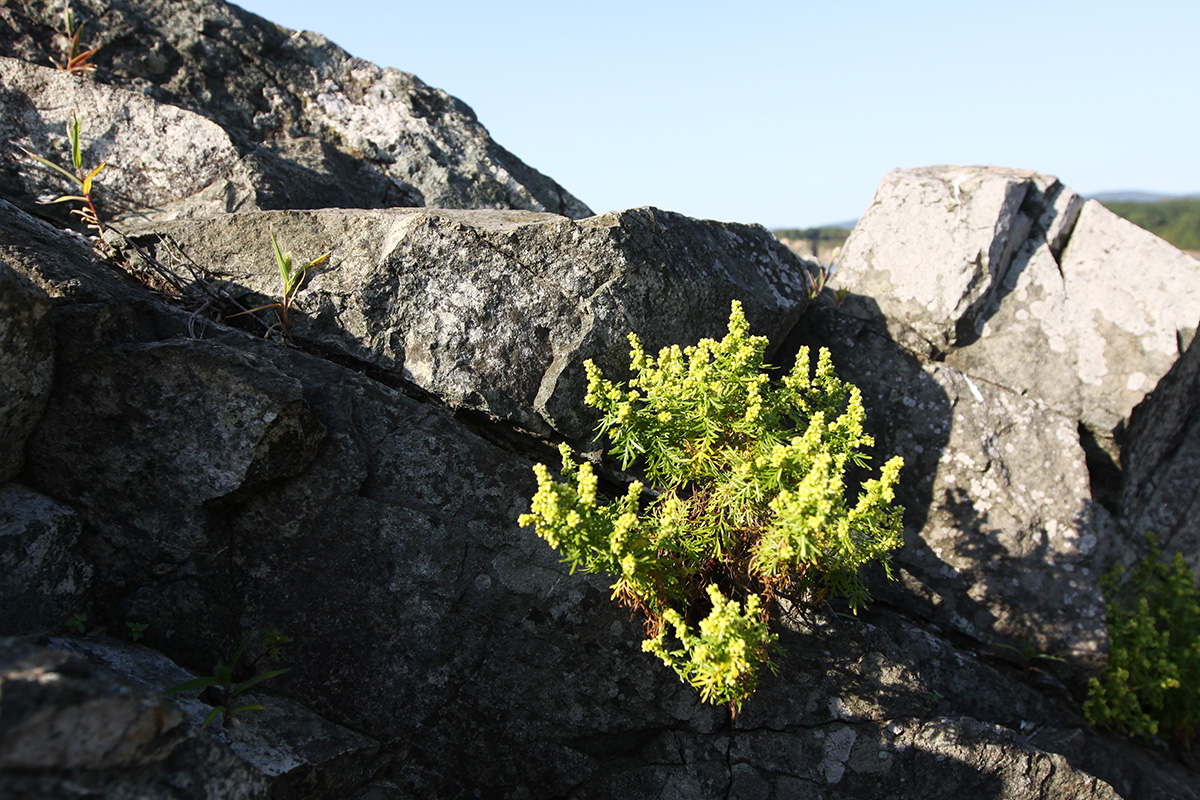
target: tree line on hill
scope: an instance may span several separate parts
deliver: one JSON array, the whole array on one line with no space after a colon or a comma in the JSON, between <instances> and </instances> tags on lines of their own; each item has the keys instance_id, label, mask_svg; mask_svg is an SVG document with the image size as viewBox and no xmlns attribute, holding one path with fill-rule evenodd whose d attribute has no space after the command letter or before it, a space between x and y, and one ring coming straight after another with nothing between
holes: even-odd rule
<instances>
[{"instance_id":1,"label":"tree line on hill","mask_svg":"<svg viewBox=\"0 0 1200 800\"><path fill-rule=\"evenodd\" d=\"M1173 198L1149 202L1143 201L1104 201L1103 205L1113 212L1185 251L1200 251L1200 197L1192 198ZM797 228L783 228L772 231L779 240L807 241L812 243L814 254L819 246L822 250L841 246L850 233L850 229L838 226L822 226L801 229Z\"/></svg>"}]
</instances>

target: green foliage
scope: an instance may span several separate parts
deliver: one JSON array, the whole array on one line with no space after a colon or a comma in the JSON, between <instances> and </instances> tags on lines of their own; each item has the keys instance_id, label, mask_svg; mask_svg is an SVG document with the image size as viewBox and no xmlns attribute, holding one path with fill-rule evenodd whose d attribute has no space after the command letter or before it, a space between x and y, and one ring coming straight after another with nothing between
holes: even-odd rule
<instances>
[{"instance_id":1,"label":"green foliage","mask_svg":"<svg viewBox=\"0 0 1200 800\"><path fill-rule=\"evenodd\" d=\"M833 274L834 268L833 264L819 264L815 272L807 268L803 273L806 280L808 297L810 301L815 302L823 295ZM835 308L840 308L848 294L848 288L842 287L836 290L831 290L833 295L832 301ZM840 251L840 247L834 250L831 258L831 262L836 260Z\"/></svg>"},{"instance_id":2,"label":"green foliage","mask_svg":"<svg viewBox=\"0 0 1200 800\"><path fill-rule=\"evenodd\" d=\"M872 440L862 429L864 414L860 391L836 378L828 352L822 349L812 376L807 348L802 348L790 373L774 386L764 371L765 337L751 336L741 306L734 302L724 340L704 339L689 348L665 347L656 359L646 355L637 336L630 334L632 379L625 385L608 381L591 361L586 363L589 382L585 403L601 412L598 431L607 436L623 470L638 464L655 488L649 492L636 480L620 498L604 505L597 496L598 479L590 463L575 464L569 446L561 446L563 482L554 481L546 465L534 466L539 488L520 524L530 525L576 569L614 575L613 597L643 613L649 640L644 644L712 703L728 703L735 711L756 688L759 665L767 663L774 636L768 632L769 603L777 595L812 603L831 592L846 597L855 609L870 599L858 569L871 560L886 564L890 551L901 545L900 508L893 505L893 488L903 461L896 456L883 467L880 478L863 482L856 504L847 503L845 473L851 465L865 467Z\"/></svg>"},{"instance_id":3,"label":"green foliage","mask_svg":"<svg viewBox=\"0 0 1200 800\"><path fill-rule=\"evenodd\" d=\"M1155 735L1162 732L1186 749L1200 728L1200 601L1195 584L1195 575L1187 568L1180 552L1164 563L1153 535L1147 534L1151 554L1122 582L1119 569L1104 579L1110 648L1108 664L1101 678L1089 681L1089 696L1083 708L1088 720L1097 727L1109 727L1131 734Z\"/></svg>"},{"instance_id":4,"label":"green foliage","mask_svg":"<svg viewBox=\"0 0 1200 800\"><path fill-rule=\"evenodd\" d=\"M260 683L288 672L290 668L272 670L256 674L239 683L234 681L238 664L252 640L252 634L243 639L231 659L216 666L213 675L194 679L168 689L165 694L171 694L215 687L219 693L219 701L205 718L202 726L207 726L219 716L223 717L223 727L231 727L237 714L252 710L262 710L266 708L260 704L247 704L235 707L232 702L237 696ZM248 664L251 669L265 654L275 661L280 656L282 644L292 640L276 630L268 629L263 632L262 642L263 652Z\"/></svg>"},{"instance_id":5,"label":"green foliage","mask_svg":"<svg viewBox=\"0 0 1200 800\"><path fill-rule=\"evenodd\" d=\"M274 628L263 629L261 646L268 659L273 661L277 661L281 658L283 647L293 641L292 638L286 635L279 630Z\"/></svg>"},{"instance_id":6,"label":"green foliage","mask_svg":"<svg viewBox=\"0 0 1200 800\"><path fill-rule=\"evenodd\" d=\"M65 60L61 62L54 62L58 69L69 73L93 71L96 66L90 62L91 57L98 51L98 47L80 51L83 26L82 22L77 24L73 11L68 6L64 11L64 26L67 43L65 49Z\"/></svg>"},{"instance_id":7,"label":"green foliage","mask_svg":"<svg viewBox=\"0 0 1200 800\"><path fill-rule=\"evenodd\" d=\"M1178 248L1186 250L1200 250L1200 198L1181 198L1152 202L1104 202L1106 208L1162 238Z\"/></svg>"},{"instance_id":8,"label":"green foliage","mask_svg":"<svg viewBox=\"0 0 1200 800\"><path fill-rule=\"evenodd\" d=\"M130 621L126 621L126 624L131 640L135 642L139 641L143 636L148 627L148 623L139 623Z\"/></svg>"},{"instance_id":9,"label":"green foliage","mask_svg":"<svg viewBox=\"0 0 1200 800\"><path fill-rule=\"evenodd\" d=\"M273 233L271 233L271 240L274 255L281 280L281 301L256 307L230 316L239 316L270 308L277 309L277 326L286 338L291 339L291 325L290 312L296 296L308 271L317 269L331 257L331 250L297 268L293 267L293 254L281 250ZM276 325L268 327L268 335Z\"/></svg>"},{"instance_id":10,"label":"green foliage","mask_svg":"<svg viewBox=\"0 0 1200 800\"><path fill-rule=\"evenodd\" d=\"M776 237L782 239L797 239L831 243L840 245L847 239L851 231L845 228L830 226L824 226L802 229L779 229L772 231Z\"/></svg>"},{"instance_id":11,"label":"green foliage","mask_svg":"<svg viewBox=\"0 0 1200 800\"><path fill-rule=\"evenodd\" d=\"M65 624L65 626L68 631L77 635L81 635L85 634L88 617L86 613L81 612L72 614Z\"/></svg>"},{"instance_id":12,"label":"green foliage","mask_svg":"<svg viewBox=\"0 0 1200 800\"><path fill-rule=\"evenodd\" d=\"M94 180L100 171L106 166L106 162L101 163L85 175L82 164L81 125L76 113L72 111L72 117L67 126L67 135L74 173L22 147L20 149L31 159L40 165L63 176L77 186L80 194L60 196L47 202L51 204L72 201L80 201L84 206L80 209L73 209L71 213L78 215L89 229L93 229L98 233L103 233L103 227L100 222L91 196Z\"/></svg>"}]
</instances>

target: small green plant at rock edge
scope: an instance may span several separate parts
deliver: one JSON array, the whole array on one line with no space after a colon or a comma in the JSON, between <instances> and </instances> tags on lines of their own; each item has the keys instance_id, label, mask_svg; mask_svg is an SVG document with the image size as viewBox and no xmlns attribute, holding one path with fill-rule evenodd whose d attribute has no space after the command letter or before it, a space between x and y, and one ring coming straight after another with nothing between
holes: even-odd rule
<instances>
[{"instance_id":1,"label":"small green plant at rock edge","mask_svg":"<svg viewBox=\"0 0 1200 800\"><path fill-rule=\"evenodd\" d=\"M1099 679L1091 679L1084 712L1093 726L1114 728L1128 734L1167 736L1186 751L1200 729L1200 596L1197 592L1194 573L1188 569L1180 553L1164 562L1153 534L1147 534L1150 554L1123 579L1119 569L1104 578L1109 636L1109 657L1107 667Z\"/></svg>"},{"instance_id":2,"label":"small green plant at rock edge","mask_svg":"<svg viewBox=\"0 0 1200 800\"><path fill-rule=\"evenodd\" d=\"M194 679L168 689L167 694L206 689L212 687L219 691L219 701L208 714L203 723L205 727L219 717L223 718L223 727L231 727L237 715L247 711L265 709L261 704L234 705L234 699L247 690L265 681L288 672L290 668L272 670L256 674L239 683L234 680L239 663L254 635L250 635L244 638L230 660L217 664L213 675ZM275 661L280 656L282 644L292 641L274 629L263 631L262 653L248 664L252 668L265 654Z\"/></svg>"},{"instance_id":3,"label":"small green plant at rock edge","mask_svg":"<svg viewBox=\"0 0 1200 800\"><path fill-rule=\"evenodd\" d=\"M576 463L567 444L561 446L563 481L556 481L544 464L534 466L538 487L529 512L518 520L560 551L570 568L613 575L613 598L643 614L647 638L644 645L712 704L728 704L734 713L756 689L760 665L768 664L775 639L768 626L771 604L778 596L811 605L831 593L845 597L855 610L870 599L858 568L871 561L887 564L890 552L901 544L901 508L892 503L902 459L889 459L878 478L864 481L855 503L847 500L846 471L852 465L865 467L872 438L863 431L864 410L859 389L836 378L828 350L821 349L812 375L808 348L801 348L792 371L773 385L764 370L765 337L751 336L740 303L733 302L726 336L719 342L707 338L688 348L667 347L654 358L646 355L637 336L630 333L632 378L625 384L611 382L588 360L586 404L600 411L599 433L607 437L622 469L640 466L653 490L635 480L623 496L607 504L598 497L598 477L590 463Z\"/></svg>"},{"instance_id":4,"label":"small green plant at rock edge","mask_svg":"<svg viewBox=\"0 0 1200 800\"><path fill-rule=\"evenodd\" d=\"M277 326L286 338L291 339L291 323L290 312L296 296L308 271L317 269L331 257L331 250L297 268L293 267L293 254L281 250L273 233L271 233L271 241L274 255L281 280L281 301L256 307L232 316L239 316L270 308L277 309Z\"/></svg>"},{"instance_id":5,"label":"small green plant at rock edge","mask_svg":"<svg viewBox=\"0 0 1200 800\"><path fill-rule=\"evenodd\" d=\"M64 25L66 41L65 49L65 60L61 62L54 61L56 67L60 70L70 73L91 71L95 69L95 65L90 62L91 57L100 49L98 47L80 51L83 23L77 21L73 12L69 6L64 10Z\"/></svg>"},{"instance_id":6,"label":"small green plant at rock edge","mask_svg":"<svg viewBox=\"0 0 1200 800\"><path fill-rule=\"evenodd\" d=\"M79 194L58 196L47 204L74 201L79 201L83 206L79 209L73 209L71 213L78 215L88 228L95 230L98 234L104 232L92 198L93 183L98 174L107 164L103 162L85 174L82 165L81 125L77 114L73 112L70 120L67 125L67 135L74 173L23 147L20 148L28 157L40 165L57 173L66 178L78 187Z\"/></svg>"}]
</instances>

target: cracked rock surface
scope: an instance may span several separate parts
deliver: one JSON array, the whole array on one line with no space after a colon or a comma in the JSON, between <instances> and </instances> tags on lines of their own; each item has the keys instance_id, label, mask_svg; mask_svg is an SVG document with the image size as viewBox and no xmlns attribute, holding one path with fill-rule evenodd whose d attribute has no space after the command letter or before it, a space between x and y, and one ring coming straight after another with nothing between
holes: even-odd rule
<instances>
[{"instance_id":1,"label":"cracked rock surface","mask_svg":"<svg viewBox=\"0 0 1200 800\"><path fill-rule=\"evenodd\" d=\"M426 393L406 394L344 365L211 321L188 339L190 310L171 306L121 273L97 261L85 244L0 203L0 257L50 295L58 353L70 353L34 440L44 443L22 480L77 509L81 519L80 554L97 568L92 579L93 625L116 631L128 619L147 623L144 642L200 675L246 631L278 626L295 639L286 652L292 671L272 681L270 689L379 744L377 767L365 772L334 758L306 797L446 796L486 789L500 797L697 796L832 797L953 796L980 791L1003 797L1109 797L1117 783L1137 797L1193 797L1182 768L1131 753L1082 726L1075 703L1059 682L1031 685L1001 660L960 649L936 632L881 610L858 620L820 610L785 614L780 666L732 723L726 710L696 704L696 694L640 649L641 627L613 603L602 576L571 575L551 549L515 523L533 489L530 461L484 423L463 418ZM123 446L142 459L136 469L113 469L78 446L82 441L122 461ZM293 419L290 436L271 437L271 419ZM285 792L283 778L254 769L276 792ZM12 787L34 778L0 771ZM527 453L545 459L553 454L530 441ZM130 418L143 421L137 432L119 433ZM148 774L118 785L141 788ZM57 786L46 772L37 787Z\"/></svg>"},{"instance_id":2,"label":"cracked rock surface","mask_svg":"<svg viewBox=\"0 0 1200 800\"><path fill-rule=\"evenodd\" d=\"M555 182L496 144L465 103L420 81L416 76L355 58L318 33L291 31L220 0L81 0L71 6L85 25L85 42L100 49L92 61L99 66L93 76L63 78L116 85L139 92L166 108L177 107L213 120L244 161L198 204L214 213L223 200L233 204L231 212L252 199L261 208L340 206L353 207L423 206L457 208L509 208L551 212L575 218L589 216L590 210ZM61 4L51 0L32 0L0 6L0 55L47 67L61 58ZM94 120L103 130L107 120Z\"/></svg>"},{"instance_id":3,"label":"cracked rock surface","mask_svg":"<svg viewBox=\"0 0 1200 800\"><path fill-rule=\"evenodd\" d=\"M1085 201L1050 175L1001 168L944 166L893 171L884 177L872 203L843 248L834 284L873 302L847 301L847 313L907 326L954 365L971 375L1031 396L1108 438L1178 358L1200 319L1200 262L1109 211L1095 201Z\"/></svg>"},{"instance_id":4,"label":"cracked rock surface","mask_svg":"<svg viewBox=\"0 0 1200 800\"><path fill-rule=\"evenodd\" d=\"M862 389L867 428L875 438L875 465L896 453L905 459L896 498L905 508L905 546L894 555L900 581L879 584L879 594L997 651L1032 646L1037 652L1065 659L1064 671L1081 686L1103 666L1107 651L1103 596L1094 557L1099 541L1085 455L1079 443L1077 423L1030 398L969 375L951 365L922 358L892 340L886 330L820 304L805 314L788 345L828 346L841 377Z\"/></svg>"},{"instance_id":5,"label":"cracked rock surface","mask_svg":"<svg viewBox=\"0 0 1200 800\"><path fill-rule=\"evenodd\" d=\"M725 335L731 300L739 299L755 332L779 342L806 306L802 262L761 227L698 220L646 207L572 221L558 216L515 211L393 210L385 212L323 211L226 215L209 220L160 225L137 240L165 261L180 252L226 281L229 293L254 307L271 302L280 281L270 248L270 233L302 263L332 249L331 261L307 282L293 312L292 331L298 341L363 363L411 382L455 407L480 411L540 433L556 430L577 441L587 441L593 422L580 402L587 388L583 362L590 357L608 374L623 375L628 367L627 332L636 331L651 354L670 344Z\"/></svg>"}]
</instances>

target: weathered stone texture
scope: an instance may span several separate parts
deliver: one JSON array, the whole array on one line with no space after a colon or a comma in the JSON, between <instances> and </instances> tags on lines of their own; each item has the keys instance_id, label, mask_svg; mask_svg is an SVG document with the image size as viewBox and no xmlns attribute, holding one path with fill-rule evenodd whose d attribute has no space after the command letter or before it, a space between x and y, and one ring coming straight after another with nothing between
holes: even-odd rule
<instances>
[{"instance_id":1,"label":"weathered stone texture","mask_svg":"<svg viewBox=\"0 0 1200 800\"><path fill-rule=\"evenodd\" d=\"M84 42L101 48L93 59L100 69L83 80L111 83L143 92L155 101L202 114L224 129L242 155L264 163L249 165L250 174L268 181L283 162L284 178L271 189L288 192L289 202L260 203L262 208L340 206L378 207L419 205L458 208L514 208L563 214L575 218L591 215L587 207L557 184L495 143L467 105L410 74L354 58L320 34L288 30L219 0L144 0L116 3L76 0L71 7L86 24ZM49 67L61 54L61 4L52 0L32 0L0 7L0 54ZM313 180L342 202L307 204ZM303 187L287 187L290 180L307 182ZM234 179L231 189L244 188Z\"/></svg>"},{"instance_id":2,"label":"weathered stone texture","mask_svg":"<svg viewBox=\"0 0 1200 800\"><path fill-rule=\"evenodd\" d=\"M1092 557L1097 541L1085 459L1074 422L1034 401L970 376L949 365L918 358L889 339L883 328L817 305L800 321L794 342L830 348L839 376L862 389L868 429L876 440L874 463L881 463L895 453L906 459L896 500L905 507L905 546L895 554L900 584L876 583L878 593L996 649L1027 646L1068 660L1070 672L1080 679L1100 668L1107 650L1103 599Z\"/></svg>"},{"instance_id":3,"label":"weathered stone texture","mask_svg":"<svg viewBox=\"0 0 1200 800\"><path fill-rule=\"evenodd\" d=\"M1200 262L1090 201L1084 201L1053 178L1026 171L976 167L933 167L890 172L883 180L873 202L844 247L834 284L875 301L876 309L851 300L844 306L849 313L867 318L880 316L914 331L949 362L974 376L1038 399L1061 413L1082 421L1100 436L1109 437L1170 367L1200 320Z\"/></svg>"},{"instance_id":4,"label":"weathered stone texture","mask_svg":"<svg viewBox=\"0 0 1200 800\"><path fill-rule=\"evenodd\" d=\"M53 330L49 314L50 306L45 293L24 276L0 261L0 485L18 473L23 463L26 440L41 415L51 387L54 365L54 347Z\"/></svg>"},{"instance_id":5,"label":"weathered stone texture","mask_svg":"<svg viewBox=\"0 0 1200 800\"><path fill-rule=\"evenodd\" d=\"M159 457L150 476L165 501L126 520L110 512L118 501L84 493L79 507L90 541L107 566L94 579L100 619L146 621L146 641L203 673L244 631L276 625L295 638L286 655L293 670L273 685L332 721L374 738L390 764L362 782L363 790L439 797L491 786L508 796L649 796L671 787L722 797L732 788L778 796L810 786L835 797L877 796L880 784L897 794L940 769L964 786L1009 786L1021 772L1054 773L1073 790L1092 791L1096 780L1043 751L1031 750L991 724L1017 729L1031 719L1065 732L1078 724L1062 705L914 626L886 615L859 622L824 613L786 618L779 677L768 677L730 730L725 710L695 704L695 693L640 649L641 628L609 600L603 577L570 574L551 549L514 523L534 488L529 462L463 426L451 413L325 360L210 321L203 340L185 340L187 311L171 309L92 268L85 248L75 284L63 280L68 265L52 259L32 274L58 298L54 312L60 340L92 339L51 400L55 424L46 426L46 467L32 470L42 491L95 471L78 444L52 433L77 412L90 422L78 435L122 459L133 435L110 409L120 405L143 423L138 442L159 438L181 444ZM247 484L267 415L297 398L325 435L313 453ZM896 719L916 731L942 715L954 720L954 730L976 731L967 717L987 720L990 727L955 751L953 739L894 749ZM776 768L773 755L780 747L817 755L816 767ZM136 482L100 476L109 494L155 502ZM221 420L243 434L205 450L200 432ZM99 365L117 363L134 392L100 379ZM210 479L188 476L204 457L217 461ZM256 397L264 403L258 416L237 412ZM200 529L205 535L192 542L174 532ZM71 237L61 236L58 253L71 253ZM1169 779L1155 772L1152 788ZM95 319L124 320L96 327Z\"/></svg>"},{"instance_id":6,"label":"weathered stone texture","mask_svg":"<svg viewBox=\"0 0 1200 800\"><path fill-rule=\"evenodd\" d=\"M229 293L252 307L269 303L278 291L279 276L270 253L270 232L302 263L332 248L330 263L306 283L293 311L292 330L297 340L392 373L442 398L452 407L481 411L543 433L553 428L577 440L587 440L593 423L580 401L587 387L582 362L590 357L610 374L623 374L628 366L627 332L636 330L650 353L670 344L723 335L733 298L741 300L754 330L778 342L806 306L802 262L760 227L702 221L654 209L636 209L574 221L557 216L519 212L394 210L386 212L333 211L244 214L159 226L140 242L165 258L177 248L227 282ZM168 237L173 247L160 245L158 236Z\"/></svg>"},{"instance_id":7,"label":"weathered stone texture","mask_svg":"<svg viewBox=\"0 0 1200 800\"><path fill-rule=\"evenodd\" d=\"M80 544L81 521L72 509L16 483L0 484L0 609L0 636L38 635L60 631L74 614L87 614L89 610L92 568L84 556Z\"/></svg>"},{"instance_id":8,"label":"weathered stone texture","mask_svg":"<svg viewBox=\"0 0 1200 800\"><path fill-rule=\"evenodd\" d=\"M1190 568L1200 577L1200 398L1200 346L1193 335L1189 347L1141 405L1134 410L1126 434L1122 457L1125 479L1119 513L1128 538L1117 546L1111 560L1128 564L1145 550L1141 538L1146 532L1152 532L1165 553L1181 552Z\"/></svg>"}]
</instances>

